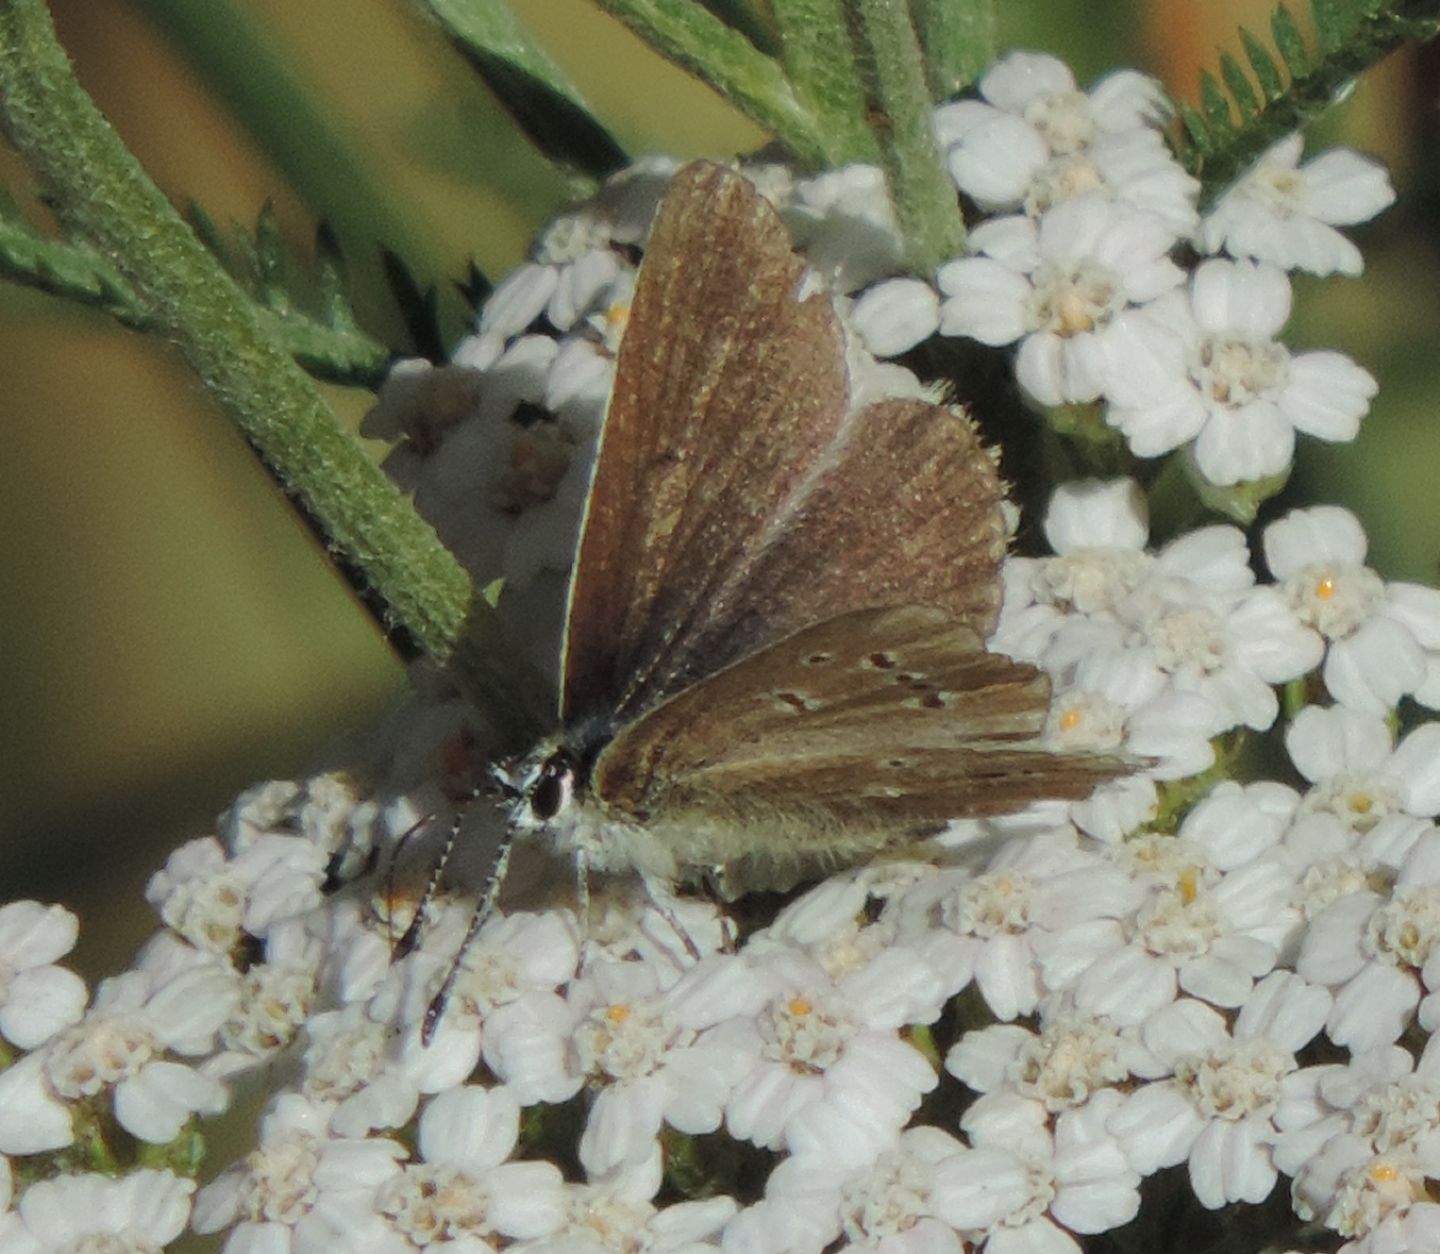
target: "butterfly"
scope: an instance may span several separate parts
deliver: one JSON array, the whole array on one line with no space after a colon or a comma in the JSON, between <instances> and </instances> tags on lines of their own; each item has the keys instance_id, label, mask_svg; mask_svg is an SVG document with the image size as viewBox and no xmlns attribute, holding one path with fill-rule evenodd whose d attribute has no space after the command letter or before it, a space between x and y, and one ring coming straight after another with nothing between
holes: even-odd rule
<instances>
[{"instance_id":1,"label":"butterfly","mask_svg":"<svg viewBox=\"0 0 1440 1254\"><path fill-rule=\"evenodd\" d=\"M829 295L812 290L779 214L742 174L700 161L678 171L658 211L638 275L588 497L569 592L557 729L526 755L494 768L508 805L507 832L470 934L493 908L514 839L538 840L575 859L580 872L632 872L664 888L705 879L730 898L755 888L781 888L931 836L950 819L1010 813L1039 798L1076 799L1133 766L1120 758L1048 751L1041 741L1051 690L1042 671L984 648L998 615L1008 530L1000 471L968 418L951 407L912 397L852 405L844 333ZM426 1017L428 1035L453 982L454 968Z\"/></svg>"}]
</instances>

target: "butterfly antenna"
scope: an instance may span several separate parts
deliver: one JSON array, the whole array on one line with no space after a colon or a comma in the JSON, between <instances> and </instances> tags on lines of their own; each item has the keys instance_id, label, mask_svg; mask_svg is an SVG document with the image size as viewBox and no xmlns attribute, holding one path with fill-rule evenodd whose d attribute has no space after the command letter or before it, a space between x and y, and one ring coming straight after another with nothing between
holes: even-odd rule
<instances>
[{"instance_id":1,"label":"butterfly antenna","mask_svg":"<svg viewBox=\"0 0 1440 1254\"><path fill-rule=\"evenodd\" d=\"M507 873L513 841L514 829L507 826L489 873L483 893L472 914L465 934L448 969L441 987L426 1009L420 1035L422 1046L428 1046L432 1040L461 970L464 959L471 945L492 912Z\"/></svg>"}]
</instances>

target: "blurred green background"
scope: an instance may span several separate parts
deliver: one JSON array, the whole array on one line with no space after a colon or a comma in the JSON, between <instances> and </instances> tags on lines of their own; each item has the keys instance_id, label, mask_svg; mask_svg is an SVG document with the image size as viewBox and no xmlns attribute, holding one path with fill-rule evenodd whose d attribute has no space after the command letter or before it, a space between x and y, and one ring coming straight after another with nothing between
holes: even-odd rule
<instances>
[{"instance_id":1,"label":"blurred green background","mask_svg":"<svg viewBox=\"0 0 1440 1254\"><path fill-rule=\"evenodd\" d=\"M81 309L14 287L0 287L0 316L9 364L0 397L6 435L0 540L0 900L29 894L68 902L85 916L79 963L92 977L120 966L153 926L138 897L147 876L181 838L207 830L215 814L247 781L302 773L327 741L364 727L403 692L403 674L365 614L173 352ZM439 285L456 335L462 305L451 289L472 258L494 279L522 259L528 237L564 200L564 190L418 8L401 0L51 0L61 35L90 91L155 179L181 205L197 200L217 222L250 225L268 200L295 252L307 255L317 220L332 223L350 264L356 306L373 335L404 344L378 264L381 245L397 250L421 279ZM1306 454L1302 495L1350 502L1374 536L1374 560L1387 575L1434 580L1438 571L1440 434L1430 416L1437 391L1433 68L1423 55L1403 54L1371 74L1326 125L1325 136L1372 150L1391 164L1401 203L1360 237L1371 261L1364 282L1304 283L1292 341L1346 350L1381 379L1382 393L1356 445ZM757 145L764 137L709 93L660 61L586 0L516 0L513 6L629 151L722 155ZM1197 67L1212 65L1240 21L1264 31L1268 6L1249 0L1170 0L1163 4L1049 0L1003 16L1005 45L1052 49L1072 61L1082 82L1123 63L1156 73L1177 95L1194 100ZM365 392L330 388L337 412L353 426L369 404ZM27 196L25 172L5 153L0 168L17 199Z\"/></svg>"}]
</instances>

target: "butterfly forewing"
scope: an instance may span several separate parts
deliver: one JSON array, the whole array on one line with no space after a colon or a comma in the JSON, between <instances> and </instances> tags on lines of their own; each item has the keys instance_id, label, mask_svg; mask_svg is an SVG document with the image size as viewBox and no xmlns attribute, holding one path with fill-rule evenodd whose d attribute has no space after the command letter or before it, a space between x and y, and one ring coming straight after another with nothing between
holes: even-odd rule
<instances>
[{"instance_id":1,"label":"butterfly forewing","mask_svg":"<svg viewBox=\"0 0 1440 1254\"><path fill-rule=\"evenodd\" d=\"M698 163L679 171L659 211L637 282L578 549L568 612L562 715L567 722L595 714L618 720L695 678L694 640L715 611L720 590L755 559L768 522L811 471L845 419L848 395L841 333L826 297L797 298L804 269L777 214L742 176L713 165Z\"/></svg>"},{"instance_id":2,"label":"butterfly forewing","mask_svg":"<svg viewBox=\"0 0 1440 1254\"><path fill-rule=\"evenodd\" d=\"M967 417L917 398L888 400L849 413L842 333L828 299L797 297L804 271L776 212L741 175L699 162L680 171L656 219L622 347L572 586L565 668L565 720L596 714L620 722L740 657L816 622L857 609L933 603L987 635L999 610L999 567L1008 539L998 470Z\"/></svg>"}]
</instances>

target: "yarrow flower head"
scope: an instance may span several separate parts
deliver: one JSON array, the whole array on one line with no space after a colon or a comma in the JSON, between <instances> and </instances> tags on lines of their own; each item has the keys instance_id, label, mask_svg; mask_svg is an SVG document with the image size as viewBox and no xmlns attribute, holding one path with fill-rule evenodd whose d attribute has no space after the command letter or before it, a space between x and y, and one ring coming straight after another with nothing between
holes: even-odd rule
<instances>
[{"instance_id":1,"label":"yarrow flower head","mask_svg":"<svg viewBox=\"0 0 1440 1254\"><path fill-rule=\"evenodd\" d=\"M73 1142L72 1104L112 1092L114 1114L120 1125L136 1138L160 1145L172 1139L192 1112L217 1113L228 1103L225 1088L176 1057L201 1055L213 1048L215 1033L234 1005L239 992L233 971L177 951L161 938L149 953L150 964L104 981L85 1017L0 1074L0 1149L14 1154L63 1148Z\"/></svg>"},{"instance_id":2,"label":"yarrow flower head","mask_svg":"<svg viewBox=\"0 0 1440 1254\"><path fill-rule=\"evenodd\" d=\"M1280 588L1300 617L1328 642L1322 677L1335 700L1369 713L1383 713L1408 695L1435 709L1440 702L1440 591L1417 584L1385 581L1364 562L1368 543L1357 517L1342 507L1324 505L1293 511L1264 530L1264 558Z\"/></svg>"},{"instance_id":3,"label":"yarrow flower head","mask_svg":"<svg viewBox=\"0 0 1440 1254\"><path fill-rule=\"evenodd\" d=\"M0 906L0 1035L20 1049L32 1049L81 1018L88 994L80 977L55 962L72 948L78 934L78 919L68 910L31 901L17 901Z\"/></svg>"},{"instance_id":4,"label":"yarrow flower head","mask_svg":"<svg viewBox=\"0 0 1440 1254\"><path fill-rule=\"evenodd\" d=\"M1182 282L1185 274L1168 256L1176 236L1157 219L1090 195L1065 202L1036 222L1021 218L999 219L971 233L973 256L944 263L936 275L944 299L939 314L942 335L967 336L994 347L1019 342L1015 375L1024 391L1040 405L1093 401L1102 395L1126 364L1113 338L1114 323L1126 309L1154 300ZM1134 352L1128 341L1123 352Z\"/></svg>"},{"instance_id":5,"label":"yarrow flower head","mask_svg":"<svg viewBox=\"0 0 1440 1254\"><path fill-rule=\"evenodd\" d=\"M1117 320L1116 350L1129 364L1109 382L1106 420L1122 432L1134 453L1151 458L1188 444L1201 475L1223 487L1282 474L1292 462L1296 431L1329 441L1352 441L1377 387L1372 377L1342 354L1333 352L1292 353L1275 338L1290 316L1291 288L1284 271L1267 263L1209 260L1197 267L1185 292L1173 293Z\"/></svg>"},{"instance_id":6,"label":"yarrow flower head","mask_svg":"<svg viewBox=\"0 0 1440 1254\"><path fill-rule=\"evenodd\" d=\"M1198 246L1207 253L1227 252L1233 257L1272 262L1285 269L1301 269L1317 275L1360 275L1363 265L1359 249L1334 228L1368 221L1396 199L1385 169L1378 162L1346 149L1335 149L1300 165L1304 137L1297 133L1278 142L1223 196L1195 233Z\"/></svg>"},{"instance_id":7,"label":"yarrow flower head","mask_svg":"<svg viewBox=\"0 0 1440 1254\"><path fill-rule=\"evenodd\" d=\"M14 1209L0 1215L0 1246L9 1254L48 1254L52 1251L160 1251L183 1234L189 1214L194 1181L180 1178L167 1170L141 1170L115 1180L98 1174L67 1175L34 1183L17 1198Z\"/></svg>"},{"instance_id":8,"label":"yarrow flower head","mask_svg":"<svg viewBox=\"0 0 1440 1254\"><path fill-rule=\"evenodd\" d=\"M1010 55L986 72L979 82L981 100L956 102L936 109L933 125L955 184L988 212L1021 210L1034 217L1073 197L1096 191L1115 201L1152 213L1181 235L1195 227L1198 183L1179 166L1159 133L1172 110L1157 81L1129 70L1107 76L1088 93L1080 92L1069 69L1055 57L1021 51Z\"/></svg>"}]
</instances>

